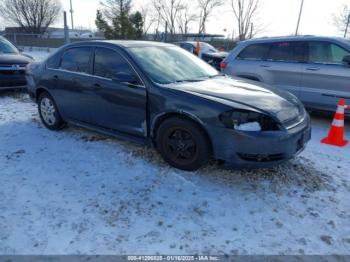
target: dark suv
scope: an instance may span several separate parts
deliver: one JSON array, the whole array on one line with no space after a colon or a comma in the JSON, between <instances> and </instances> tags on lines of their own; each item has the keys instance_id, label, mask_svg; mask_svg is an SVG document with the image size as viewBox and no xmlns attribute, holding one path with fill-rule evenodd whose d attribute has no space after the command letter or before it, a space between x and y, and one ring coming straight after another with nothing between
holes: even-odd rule
<instances>
[{"instance_id":1,"label":"dark suv","mask_svg":"<svg viewBox=\"0 0 350 262\"><path fill-rule=\"evenodd\" d=\"M17 48L4 38L0 36L0 90L16 88L24 88L26 85L25 73L25 69L27 64L33 61L33 59L27 56L20 53Z\"/></svg>"}]
</instances>

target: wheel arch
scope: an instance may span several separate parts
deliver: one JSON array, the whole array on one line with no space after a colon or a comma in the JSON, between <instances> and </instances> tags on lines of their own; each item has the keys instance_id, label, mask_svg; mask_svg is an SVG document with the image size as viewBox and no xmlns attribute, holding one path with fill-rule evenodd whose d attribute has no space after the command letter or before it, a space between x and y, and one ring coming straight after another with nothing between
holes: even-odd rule
<instances>
[{"instance_id":1,"label":"wheel arch","mask_svg":"<svg viewBox=\"0 0 350 262\"><path fill-rule=\"evenodd\" d=\"M51 96L52 96L50 92L44 87L41 86L37 88L35 92L35 99L37 103L39 98L39 97L42 93L46 92L47 93Z\"/></svg>"},{"instance_id":2,"label":"wheel arch","mask_svg":"<svg viewBox=\"0 0 350 262\"><path fill-rule=\"evenodd\" d=\"M172 118L180 118L189 120L196 124L203 132L205 135L209 143L210 149L211 154L213 154L213 147L212 140L207 129L205 127L204 123L196 116L190 113L182 111L171 111L173 112L168 112L162 113L154 117L153 121L152 121L150 130L151 140L153 144L153 146L157 146L155 141L157 136L157 132L162 123L166 120Z\"/></svg>"}]
</instances>

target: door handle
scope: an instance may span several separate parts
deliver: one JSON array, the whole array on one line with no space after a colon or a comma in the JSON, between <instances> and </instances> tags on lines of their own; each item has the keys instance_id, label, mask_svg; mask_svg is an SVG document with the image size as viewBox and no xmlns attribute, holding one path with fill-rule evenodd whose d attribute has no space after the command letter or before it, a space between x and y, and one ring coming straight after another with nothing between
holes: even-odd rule
<instances>
[{"instance_id":1,"label":"door handle","mask_svg":"<svg viewBox=\"0 0 350 262\"><path fill-rule=\"evenodd\" d=\"M59 79L57 75L54 75L53 78L54 80L58 80Z\"/></svg>"},{"instance_id":2,"label":"door handle","mask_svg":"<svg viewBox=\"0 0 350 262\"><path fill-rule=\"evenodd\" d=\"M93 83L93 88L99 89L100 87L101 89L101 85L97 83L95 83L94 85Z\"/></svg>"},{"instance_id":3,"label":"door handle","mask_svg":"<svg viewBox=\"0 0 350 262\"><path fill-rule=\"evenodd\" d=\"M306 68L306 70L311 71L318 71L321 69L318 67L309 67L311 68Z\"/></svg>"},{"instance_id":4,"label":"door handle","mask_svg":"<svg viewBox=\"0 0 350 262\"><path fill-rule=\"evenodd\" d=\"M265 68L270 68L272 66L264 64L263 64L259 66Z\"/></svg>"}]
</instances>

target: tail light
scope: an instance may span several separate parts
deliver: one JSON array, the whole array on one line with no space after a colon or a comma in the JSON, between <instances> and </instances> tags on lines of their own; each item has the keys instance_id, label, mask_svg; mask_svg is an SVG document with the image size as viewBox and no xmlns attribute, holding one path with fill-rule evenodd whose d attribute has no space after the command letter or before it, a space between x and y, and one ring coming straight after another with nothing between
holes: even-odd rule
<instances>
[{"instance_id":1,"label":"tail light","mask_svg":"<svg viewBox=\"0 0 350 262\"><path fill-rule=\"evenodd\" d=\"M228 65L228 63L223 61L220 63L220 68L222 72L224 70L224 68L225 70Z\"/></svg>"}]
</instances>

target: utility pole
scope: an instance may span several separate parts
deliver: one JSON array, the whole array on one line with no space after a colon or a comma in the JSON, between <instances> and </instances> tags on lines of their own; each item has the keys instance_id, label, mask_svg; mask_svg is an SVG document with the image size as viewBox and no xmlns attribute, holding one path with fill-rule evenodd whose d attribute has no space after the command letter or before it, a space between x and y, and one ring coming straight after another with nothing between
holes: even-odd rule
<instances>
[{"instance_id":1,"label":"utility pole","mask_svg":"<svg viewBox=\"0 0 350 262\"><path fill-rule=\"evenodd\" d=\"M73 13L73 9L72 0L70 0L70 7L71 21L71 29L74 30L74 26Z\"/></svg>"},{"instance_id":2,"label":"utility pole","mask_svg":"<svg viewBox=\"0 0 350 262\"><path fill-rule=\"evenodd\" d=\"M165 25L165 31L164 42L167 42L168 28L168 22L166 22Z\"/></svg>"},{"instance_id":3,"label":"utility pole","mask_svg":"<svg viewBox=\"0 0 350 262\"><path fill-rule=\"evenodd\" d=\"M350 15L349 13L346 26L344 36L345 39L347 34L350 21Z\"/></svg>"},{"instance_id":4,"label":"utility pole","mask_svg":"<svg viewBox=\"0 0 350 262\"><path fill-rule=\"evenodd\" d=\"M254 25L255 24L251 23L250 33L249 37L250 39L253 38Z\"/></svg>"},{"instance_id":5,"label":"utility pole","mask_svg":"<svg viewBox=\"0 0 350 262\"><path fill-rule=\"evenodd\" d=\"M65 10L63 14L64 16L64 32L65 44L71 43L70 42L69 33L69 29L67 23L67 14Z\"/></svg>"},{"instance_id":6,"label":"utility pole","mask_svg":"<svg viewBox=\"0 0 350 262\"><path fill-rule=\"evenodd\" d=\"M304 1L305 0L302 0L299 14L297 26L295 35L297 36L298 34L300 22L303 9Z\"/></svg>"}]
</instances>

